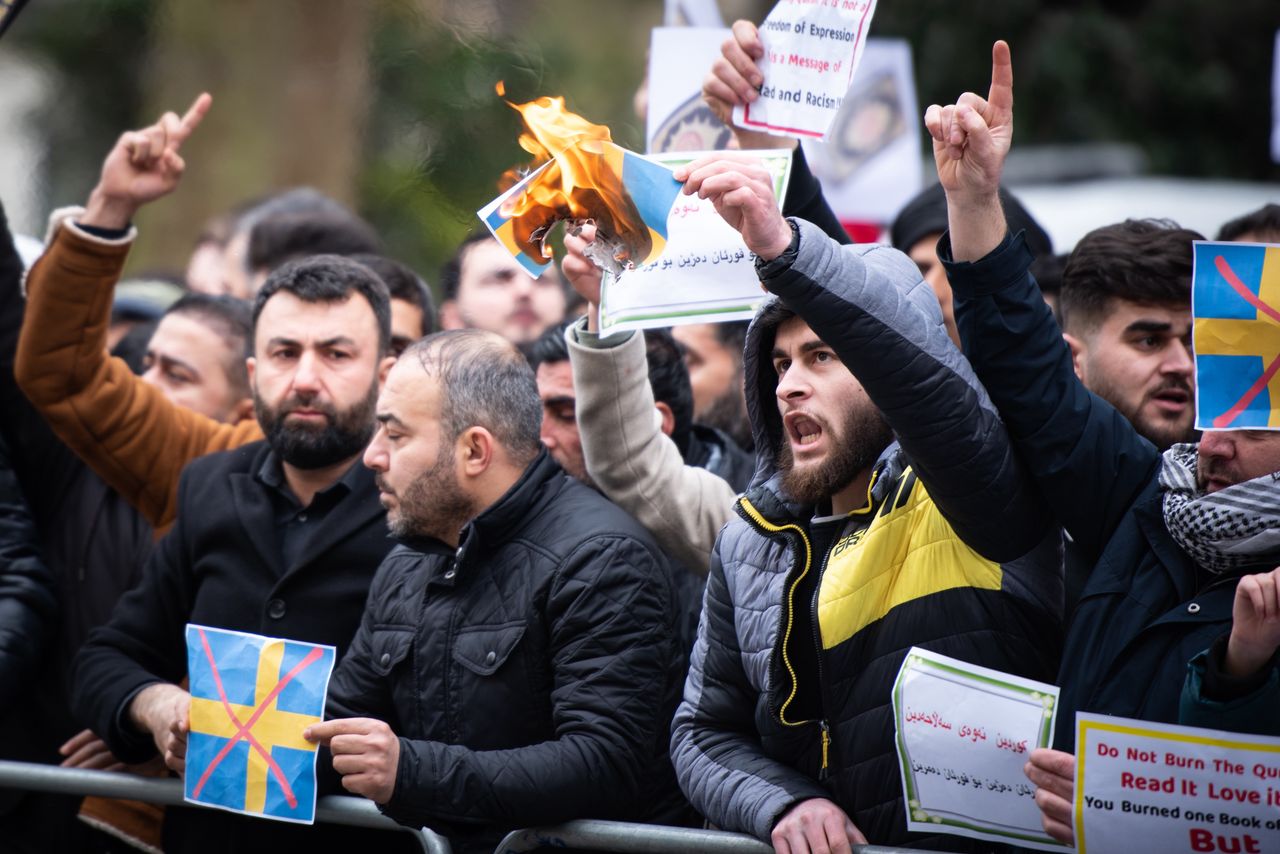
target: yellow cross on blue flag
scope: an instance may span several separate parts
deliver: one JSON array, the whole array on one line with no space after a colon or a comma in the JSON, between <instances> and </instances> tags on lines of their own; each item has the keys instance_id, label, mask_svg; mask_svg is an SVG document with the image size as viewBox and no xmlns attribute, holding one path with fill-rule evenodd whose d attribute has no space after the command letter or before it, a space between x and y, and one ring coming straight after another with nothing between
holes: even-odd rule
<instances>
[{"instance_id":1,"label":"yellow cross on blue flag","mask_svg":"<svg viewBox=\"0 0 1280 854\"><path fill-rule=\"evenodd\" d=\"M325 696L336 655L333 647L188 624L186 629L191 705L184 789L185 801L287 822L312 824L315 816L317 745L302 738L305 728L323 720Z\"/></svg>"},{"instance_id":2,"label":"yellow cross on blue flag","mask_svg":"<svg viewBox=\"0 0 1280 854\"><path fill-rule=\"evenodd\" d=\"M1280 245L1195 241L1192 306L1194 319L1193 339L1196 373L1196 429L1280 429Z\"/></svg>"},{"instance_id":3,"label":"yellow cross on blue flag","mask_svg":"<svg viewBox=\"0 0 1280 854\"><path fill-rule=\"evenodd\" d=\"M668 217L683 185L674 180L671 169L607 141L595 143L585 158L598 161L598 173L606 178L595 190L600 194L599 211L639 218L630 226L646 236L643 256L629 259L638 267L658 259L666 245ZM528 254L518 235L523 232L545 233L546 229L521 223L522 219L541 224L571 217L569 211L559 200L559 184L566 183L557 161L550 161L528 175L476 213L493 235L533 277L541 276L551 265L550 260Z\"/></svg>"}]
</instances>

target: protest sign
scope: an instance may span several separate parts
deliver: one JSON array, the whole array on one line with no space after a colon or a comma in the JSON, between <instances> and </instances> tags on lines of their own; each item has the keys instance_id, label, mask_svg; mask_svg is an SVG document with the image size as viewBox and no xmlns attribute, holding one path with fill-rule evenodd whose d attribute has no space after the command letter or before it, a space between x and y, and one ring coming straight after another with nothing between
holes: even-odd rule
<instances>
[{"instance_id":1,"label":"protest sign","mask_svg":"<svg viewBox=\"0 0 1280 854\"><path fill-rule=\"evenodd\" d=\"M1057 851L1070 850L1043 832L1040 813L1034 801L1034 787L1022 771L1031 750L1051 744L1058 687L988 669L919 648L910 649L895 682L892 695L899 761L907 810L907 830L949 834L1013 844L1027 848Z\"/></svg>"},{"instance_id":2,"label":"protest sign","mask_svg":"<svg viewBox=\"0 0 1280 854\"><path fill-rule=\"evenodd\" d=\"M1196 375L1196 429L1280 429L1280 245L1195 241L1192 287L1193 339Z\"/></svg>"},{"instance_id":3,"label":"protest sign","mask_svg":"<svg viewBox=\"0 0 1280 854\"><path fill-rule=\"evenodd\" d=\"M825 142L808 139L802 141L809 166L822 185L823 194L841 222L882 226L890 222L904 205L922 189L924 173L921 156L921 125L915 90L910 44L898 39L868 39L856 78L835 118Z\"/></svg>"},{"instance_id":4,"label":"protest sign","mask_svg":"<svg viewBox=\"0 0 1280 854\"><path fill-rule=\"evenodd\" d=\"M773 9L759 28L765 54L757 63L764 78L759 100L734 109L733 121L739 127L782 135L824 139L842 104L860 59L877 0L782 0Z\"/></svg>"},{"instance_id":5,"label":"protest sign","mask_svg":"<svg viewBox=\"0 0 1280 854\"><path fill-rule=\"evenodd\" d=\"M664 0L663 24L668 27L677 27L682 26L720 28L725 24L716 0Z\"/></svg>"},{"instance_id":6,"label":"protest sign","mask_svg":"<svg viewBox=\"0 0 1280 854\"><path fill-rule=\"evenodd\" d=\"M669 168L606 141L592 143L593 151L580 152L580 156L598 161L597 173L609 176L581 194L586 200L575 218L596 220L601 229L617 237L625 237L622 243L634 264L649 264L661 256L666 244L667 219L681 186L672 176ZM563 177L559 161L550 161L527 176L476 213L494 236L532 276L538 277L551 266L550 254L526 252L543 239L556 222L569 218L557 201L562 195ZM630 234L620 235L625 228Z\"/></svg>"},{"instance_id":7,"label":"protest sign","mask_svg":"<svg viewBox=\"0 0 1280 854\"><path fill-rule=\"evenodd\" d=\"M1142 840L1138 850L1168 852L1250 852L1254 854L1280 853L1280 739L1131 720L1081 712L1076 718L1076 768L1074 820L1077 847L1081 854L1129 853L1135 850L1135 840Z\"/></svg>"},{"instance_id":8,"label":"protest sign","mask_svg":"<svg viewBox=\"0 0 1280 854\"><path fill-rule=\"evenodd\" d=\"M675 151L704 151L724 149L732 137L730 129L716 116L702 98L701 82L716 59L720 57L720 46L732 33L728 28L661 27L653 29L650 42L646 123L647 150L650 154Z\"/></svg>"},{"instance_id":9,"label":"protest sign","mask_svg":"<svg viewBox=\"0 0 1280 854\"><path fill-rule=\"evenodd\" d=\"M315 818L317 745L302 738L306 728L323 720L325 697L335 658L334 647L188 624L186 634L191 701L184 790L184 800L237 813L290 822L312 824Z\"/></svg>"},{"instance_id":10,"label":"protest sign","mask_svg":"<svg viewBox=\"0 0 1280 854\"><path fill-rule=\"evenodd\" d=\"M602 333L685 324L749 319L764 296L754 265L755 256L747 249L740 234L723 220L710 200L681 195L672 208L668 225L666 250L660 260L640 266L616 276L606 271L602 283L600 325ZM792 153L788 149L745 152L760 158L773 173L775 194L780 205L789 179ZM705 153L692 152L651 156L671 169L696 159Z\"/></svg>"}]
</instances>

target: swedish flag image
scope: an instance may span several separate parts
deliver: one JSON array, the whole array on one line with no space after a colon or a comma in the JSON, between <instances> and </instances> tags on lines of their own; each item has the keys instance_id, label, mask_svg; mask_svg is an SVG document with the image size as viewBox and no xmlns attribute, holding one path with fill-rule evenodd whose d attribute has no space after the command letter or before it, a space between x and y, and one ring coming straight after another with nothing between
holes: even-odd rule
<instances>
[{"instance_id":1,"label":"swedish flag image","mask_svg":"<svg viewBox=\"0 0 1280 854\"><path fill-rule=\"evenodd\" d=\"M1280 245L1195 241L1192 302L1196 384L1196 429L1280 429Z\"/></svg>"},{"instance_id":2,"label":"swedish flag image","mask_svg":"<svg viewBox=\"0 0 1280 854\"><path fill-rule=\"evenodd\" d=\"M322 720L328 684L336 656L333 647L188 624L186 631L191 700L184 796L190 802L270 819L310 824L315 817L317 745L303 739L305 728Z\"/></svg>"}]
</instances>

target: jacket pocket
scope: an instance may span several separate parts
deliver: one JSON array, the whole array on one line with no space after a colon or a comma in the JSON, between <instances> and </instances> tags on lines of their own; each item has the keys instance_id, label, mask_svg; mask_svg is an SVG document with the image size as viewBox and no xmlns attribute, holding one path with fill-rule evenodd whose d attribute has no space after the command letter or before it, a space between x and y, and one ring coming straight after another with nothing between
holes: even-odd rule
<instances>
[{"instance_id":1,"label":"jacket pocket","mask_svg":"<svg viewBox=\"0 0 1280 854\"><path fill-rule=\"evenodd\" d=\"M523 621L498 625L466 627L459 630L453 647L453 658L457 663L479 676L491 676L503 665L525 634L526 625Z\"/></svg>"},{"instance_id":2,"label":"jacket pocket","mask_svg":"<svg viewBox=\"0 0 1280 854\"><path fill-rule=\"evenodd\" d=\"M380 676L386 676L407 657L413 639L413 631L406 629L375 629L372 633L370 647L371 669Z\"/></svg>"}]
</instances>

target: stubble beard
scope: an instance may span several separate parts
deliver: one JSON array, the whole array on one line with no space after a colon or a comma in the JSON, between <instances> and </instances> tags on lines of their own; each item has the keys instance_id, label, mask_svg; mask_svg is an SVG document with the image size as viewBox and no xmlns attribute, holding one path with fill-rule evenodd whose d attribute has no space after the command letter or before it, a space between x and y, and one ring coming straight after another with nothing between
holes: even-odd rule
<instances>
[{"instance_id":1,"label":"stubble beard","mask_svg":"<svg viewBox=\"0 0 1280 854\"><path fill-rule=\"evenodd\" d=\"M464 525L477 515L473 500L462 489L453 470L454 455L452 446L442 442L443 447L434 464L415 478L401 495L397 495L398 506L394 514L388 514L388 528L392 536L399 539L426 537L448 542L455 538ZM379 486L385 490L385 486L379 477Z\"/></svg>"}]
</instances>

